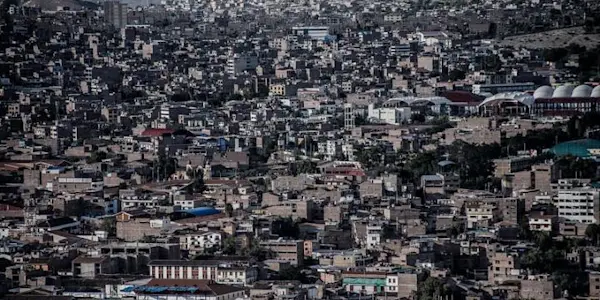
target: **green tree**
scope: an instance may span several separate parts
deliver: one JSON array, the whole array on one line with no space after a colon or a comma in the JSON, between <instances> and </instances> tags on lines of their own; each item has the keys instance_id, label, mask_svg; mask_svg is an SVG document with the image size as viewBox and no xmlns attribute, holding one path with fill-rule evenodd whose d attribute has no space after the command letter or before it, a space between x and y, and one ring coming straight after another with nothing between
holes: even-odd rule
<instances>
[{"instance_id":1,"label":"green tree","mask_svg":"<svg viewBox=\"0 0 600 300\"><path fill-rule=\"evenodd\" d=\"M418 113L419 114L415 114L411 115L411 119L412 123L423 123L427 120L426 119L425 115Z\"/></svg>"},{"instance_id":2,"label":"green tree","mask_svg":"<svg viewBox=\"0 0 600 300\"><path fill-rule=\"evenodd\" d=\"M440 279L433 277L428 277L425 281L419 283L418 292L417 291L418 296L417 299L422 300L433 300L442 299L451 295L451 291Z\"/></svg>"},{"instance_id":3,"label":"green tree","mask_svg":"<svg viewBox=\"0 0 600 300\"><path fill-rule=\"evenodd\" d=\"M233 217L234 210L232 205L231 203L227 203L225 206L225 210L228 217Z\"/></svg>"},{"instance_id":4,"label":"green tree","mask_svg":"<svg viewBox=\"0 0 600 300\"><path fill-rule=\"evenodd\" d=\"M206 188L204 180L204 173L202 169L200 168L189 168L191 169L187 169L186 173L187 177L192 179L192 182L187 188L188 193L192 194L193 193L200 193L204 192Z\"/></svg>"},{"instance_id":5,"label":"green tree","mask_svg":"<svg viewBox=\"0 0 600 300\"><path fill-rule=\"evenodd\" d=\"M107 158L107 153L103 151L95 151L91 153L91 154L86 160L87 163L93 163L100 162L105 159Z\"/></svg>"},{"instance_id":6,"label":"green tree","mask_svg":"<svg viewBox=\"0 0 600 300\"><path fill-rule=\"evenodd\" d=\"M153 179L162 180L166 180L176 171L177 167L177 160L172 157L168 157L162 147L158 152L157 158L153 161Z\"/></svg>"},{"instance_id":7,"label":"green tree","mask_svg":"<svg viewBox=\"0 0 600 300\"><path fill-rule=\"evenodd\" d=\"M108 233L109 236L115 236L116 234L116 219L113 217L109 218L104 218L101 225L101 230L102 230Z\"/></svg>"},{"instance_id":8,"label":"green tree","mask_svg":"<svg viewBox=\"0 0 600 300\"><path fill-rule=\"evenodd\" d=\"M448 73L448 79L451 81L455 81L465 79L466 75L467 74L463 71L459 69L454 69Z\"/></svg>"},{"instance_id":9,"label":"green tree","mask_svg":"<svg viewBox=\"0 0 600 300\"><path fill-rule=\"evenodd\" d=\"M596 224L592 224L588 225L585 231L585 236L591 241L594 246L597 246L600 236L600 225Z\"/></svg>"},{"instance_id":10,"label":"green tree","mask_svg":"<svg viewBox=\"0 0 600 300\"><path fill-rule=\"evenodd\" d=\"M229 255L233 255L236 254L237 250L237 245L235 235L234 237L233 235L226 238L223 243L223 254Z\"/></svg>"}]
</instances>

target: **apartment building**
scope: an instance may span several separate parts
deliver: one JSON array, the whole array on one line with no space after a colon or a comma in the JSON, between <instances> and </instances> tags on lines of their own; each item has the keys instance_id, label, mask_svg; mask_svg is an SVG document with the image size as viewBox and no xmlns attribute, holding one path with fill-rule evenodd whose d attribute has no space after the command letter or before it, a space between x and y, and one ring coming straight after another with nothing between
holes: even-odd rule
<instances>
[{"instance_id":1,"label":"apartment building","mask_svg":"<svg viewBox=\"0 0 600 300\"><path fill-rule=\"evenodd\" d=\"M272 240L262 241L260 244L261 246L274 252L275 256L277 260L287 261L294 265L302 266L304 261L304 240L287 240L279 239L277 240Z\"/></svg>"},{"instance_id":2,"label":"apartment building","mask_svg":"<svg viewBox=\"0 0 600 300\"><path fill-rule=\"evenodd\" d=\"M495 203L482 201L470 201L465 203L467 219L467 228L472 229L483 228L487 228L491 225L498 220L499 213L497 207Z\"/></svg>"},{"instance_id":3,"label":"apartment building","mask_svg":"<svg viewBox=\"0 0 600 300\"><path fill-rule=\"evenodd\" d=\"M558 205L559 217L571 221L588 224L596 223L598 219L598 215L599 195L598 190L590 188L576 188L578 189L564 190L559 190L556 199L556 207Z\"/></svg>"},{"instance_id":4,"label":"apartment building","mask_svg":"<svg viewBox=\"0 0 600 300\"><path fill-rule=\"evenodd\" d=\"M514 270L519 269L519 264L518 257L505 253L492 253L490 260L491 264L488 268L488 282L497 282L502 281L513 276Z\"/></svg>"},{"instance_id":5,"label":"apartment building","mask_svg":"<svg viewBox=\"0 0 600 300\"><path fill-rule=\"evenodd\" d=\"M198 254L202 252L207 249L215 247L220 247L223 239L223 233L219 232L211 231L205 232L191 233L180 237L180 243L182 249L190 251L190 254Z\"/></svg>"},{"instance_id":6,"label":"apartment building","mask_svg":"<svg viewBox=\"0 0 600 300\"><path fill-rule=\"evenodd\" d=\"M518 157L513 157L493 160L495 167L494 176L497 178L502 178L503 176L528 169L532 166L532 160L530 156L516 156Z\"/></svg>"},{"instance_id":7,"label":"apartment building","mask_svg":"<svg viewBox=\"0 0 600 300\"><path fill-rule=\"evenodd\" d=\"M529 214L529 229L532 231L538 231L550 233L558 232L558 227L559 225L558 220L558 216L554 214L543 212L545 211L534 211Z\"/></svg>"},{"instance_id":8,"label":"apartment building","mask_svg":"<svg viewBox=\"0 0 600 300\"><path fill-rule=\"evenodd\" d=\"M257 268L248 266L246 261L199 260L190 261L184 260L153 260L148 264L150 268L150 277L157 279L198 279L213 280L218 283L234 285L247 285L256 281L258 276Z\"/></svg>"},{"instance_id":9,"label":"apartment building","mask_svg":"<svg viewBox=\"0 0 600 300\"><path fill-rule=\"evenodd\" d=\"M290 216L295 219L304 219L310 221L313 219L313 200L289 200L266 208L265 211L270 215L286 217Z\"/></svg>"},{"instance_id":10,"label":"apartment building","mask_svg":"<svg viewBox=\"0 0 600 300\"><path fill-rule=\"evenodd\" d=\"M402 269L401 272L389 274L386 277L386 281L385 292L388 293L393 294L399 299L406 298L410 298L413 294L417 292L418 282L418 275L415 269Z\"/></svg>"}]
</instances>

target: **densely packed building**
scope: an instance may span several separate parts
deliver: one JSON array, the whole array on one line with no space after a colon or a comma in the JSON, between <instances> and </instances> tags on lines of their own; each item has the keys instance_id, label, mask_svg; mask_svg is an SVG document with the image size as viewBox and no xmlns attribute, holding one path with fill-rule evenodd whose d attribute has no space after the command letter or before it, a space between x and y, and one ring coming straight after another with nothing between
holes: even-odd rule
<instances>
[{"instance_id":1,"label":"densely packed building","mask_svg":"<svg viewBox=\"0 0 600 300\"><path fill-rule=\"evenodd\" d=\"M433 299L600 299L600 139L600 16L600 6L594 1L349 1L107 1L100 4L80 0L4 2L0 6L0 297L4 299Z\"/></svg>"}]
</instances>

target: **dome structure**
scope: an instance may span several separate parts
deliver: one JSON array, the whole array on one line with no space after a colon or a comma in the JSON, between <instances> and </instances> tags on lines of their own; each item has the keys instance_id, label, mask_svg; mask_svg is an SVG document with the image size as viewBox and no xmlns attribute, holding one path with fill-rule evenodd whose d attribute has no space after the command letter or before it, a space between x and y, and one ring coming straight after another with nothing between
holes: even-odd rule
<instances>
[{"instance_id":1,"label":"dome structure","mask_svg":"<svg viewBox=\"0 0 600 300\"><path fill-rule=\"evenodd\" d=\"M590 96L593 97L600 97L600 85L599 85L595 87L592 91Z\"/></svg>"},{"instance_id":2,"label":"dome structure","mask_svg":"<svg viewBox=\"0 0 600 300\"><path fill-rule=\"evenodd\" d=\"M552 87L545 85L547 86L542 86L536 89L533 95L534 99L543 98L551 98L553 94L554 90Z\"/></svg>"},{"instance_id":3,"label":"dome structure","mask_svg":"<svg viewBox=\"0 0 600 300\"><path fill-rule=\"evenodd\" d=\"M567 98L571 97L574 87L571 85L562 85L564 86L560 86L554 90L552 97L555 98Z\"/></svg>"},{"instance_id":4,"label":"dome structure","mask_svg":"<svg viewBox=\"0 0 600 300\"><path fill-rule=\"evenodd\" d=\"M571 96L575 98L581 98L590 97L591 93L592 93L592 89L590 86L586 85L578 85L573 91Z\"/></svg>"},{"instance_id":5,"label":"dome structure","mask_svg":"<svg viewBox=\"0 0 600 300\"><path fill-rule=\"evenodd\" d=\"M591 149L600 149L600 140L592 139L581 139L560 143L549 150L557 156L571 156L585 158L592 156L590 152Z\"/></svg>"}]
</instances>

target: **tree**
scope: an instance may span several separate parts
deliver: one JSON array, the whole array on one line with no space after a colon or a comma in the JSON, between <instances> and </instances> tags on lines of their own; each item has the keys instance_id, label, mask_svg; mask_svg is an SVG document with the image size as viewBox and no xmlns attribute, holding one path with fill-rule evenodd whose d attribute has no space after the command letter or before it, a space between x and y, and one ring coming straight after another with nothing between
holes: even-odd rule
<instances>
[{"instance_id":1,"label":"tree","mask_svg":"<svg viewBox=\"0 0 600 300\"><path fill-rule=\"evenodd\" d=\"M93 163L100 162L105 159L107 158L107 153L103 151L95 151L91 153L91 154L86 160L87 163Z\"/></svg>"},{"instance_id":2,"label":"tree","mask_svg":"<svg viewBox=\"0 0 600 300\"><path fill-rule=\"evenodd\" d=\"M293 266L292 266L281 269L279 273L279 279L281 280L294 281L299 281L305 284L313 283L315 282L310 282L306 275L301 267Z\"/></svg>"},{"instance_id":3,"label":"tree","mask_svg":"<svg viewBox=\"0 0 600 300\"><path fill-rule=\"evenodd\" d=\"M600 225L596 224L592 224L588 225L585 231L585 236L591 241L594 246L597 246L598 244L599 239L600 235Z\"/></svg>"},{"instance_id":4,"label":"tree","mask_svg":"<svg viewBox=\"0 0 600 300\"><path fill-rule=\"evenodd\" d=\"M116 219L114 218L104 218L101 225L101 230L102 230L108 233L109 236L113 236L116 235Z\"/></svg>"},{"instance_id":5,"label":"tree","mask_svg":"<svg viewBox=\"0 0 600 300\"><path fill-rule=\"evenodd\" d=\"M165 180L169 178L176 171L177 165L177 160L172 157L168 157L162 148L158 151L158 155L153 164L153 173L154 179L161 180Z\"/></svg>"},{"instance_id":6,"label":"tree","mask_svg":"<svg viewBox=\"0 0 600 300\"><path fill-rule=\"evenodd\" d=\"M202 169L200 168L191 168L186 170L186 176L194 181L187 187L187 192L190 194L196 193L200 193L204 192L206 188L205 183L203 177L204 177L204 173Z\"/></svg>"},{"instance_id":7,"label":"tree","mask_svg":"<svg viewBox=\"0 0 600 300\"><path fill-rule=\"evenodd\" d=\"M412 123L423 123L427 120L426 119L425 115L418 113L419 114L415 114L411 115L411 119Z\"/></svg>"},{"instance_id":8,"label":"tree","mask_svg":"<svg viewBox=\"0 0 600 300\"><path fill-rule=\"evenodd\" d=\"M424 300L431 300L444 299L444 297L450 296L451 292L447 286L439 279L434 277L428 277L427 279L419 284L417 295L418 294L417 299Z\"/></svg>"},{"instance_id":9,"label":"tree","mask_svg":"<svg viewBox=\"0 0 600 300\"><path fill-rule=\"evenodd\" d=\"M298 222L294 221L290 216L285 218L281 218L274 220L272 224L273 224L272 233L281 237L296 239L298 238L300 233L299 226Z\"/></svg>"},{"instance_id":10,"label":"tree","mask_svg":"<svg viewBox=\"0 0 600 300\"><path fill-rule=\"evenodd\" d=\"M233 255L236 254L237 250L236 238L233 235L226 238L223 243L223 254L229 255Z\"/></svg>"},{"instance_id":11,"label":"tree","mask_svg":"<svg viewBox=\"0 0 600 300\"><path fill-rule=\"evenodd\" d=\"M233 215L234 210L232 205L231 203L227 203L225 206L225 210L228 217L232 217Z\"/></svg>"},{"instance_id":12,"label":"tree","mask_svg":"<svg viewBox=\"0 0 600 300\"><path fill-rule=\"evenodd\" d=\"M467 74L463 71L458 69L453 69L453 70L449 72L448 77L449 80L452 81L456 81L465 79L466 75Z\"/></svg>"}]
</instances>

